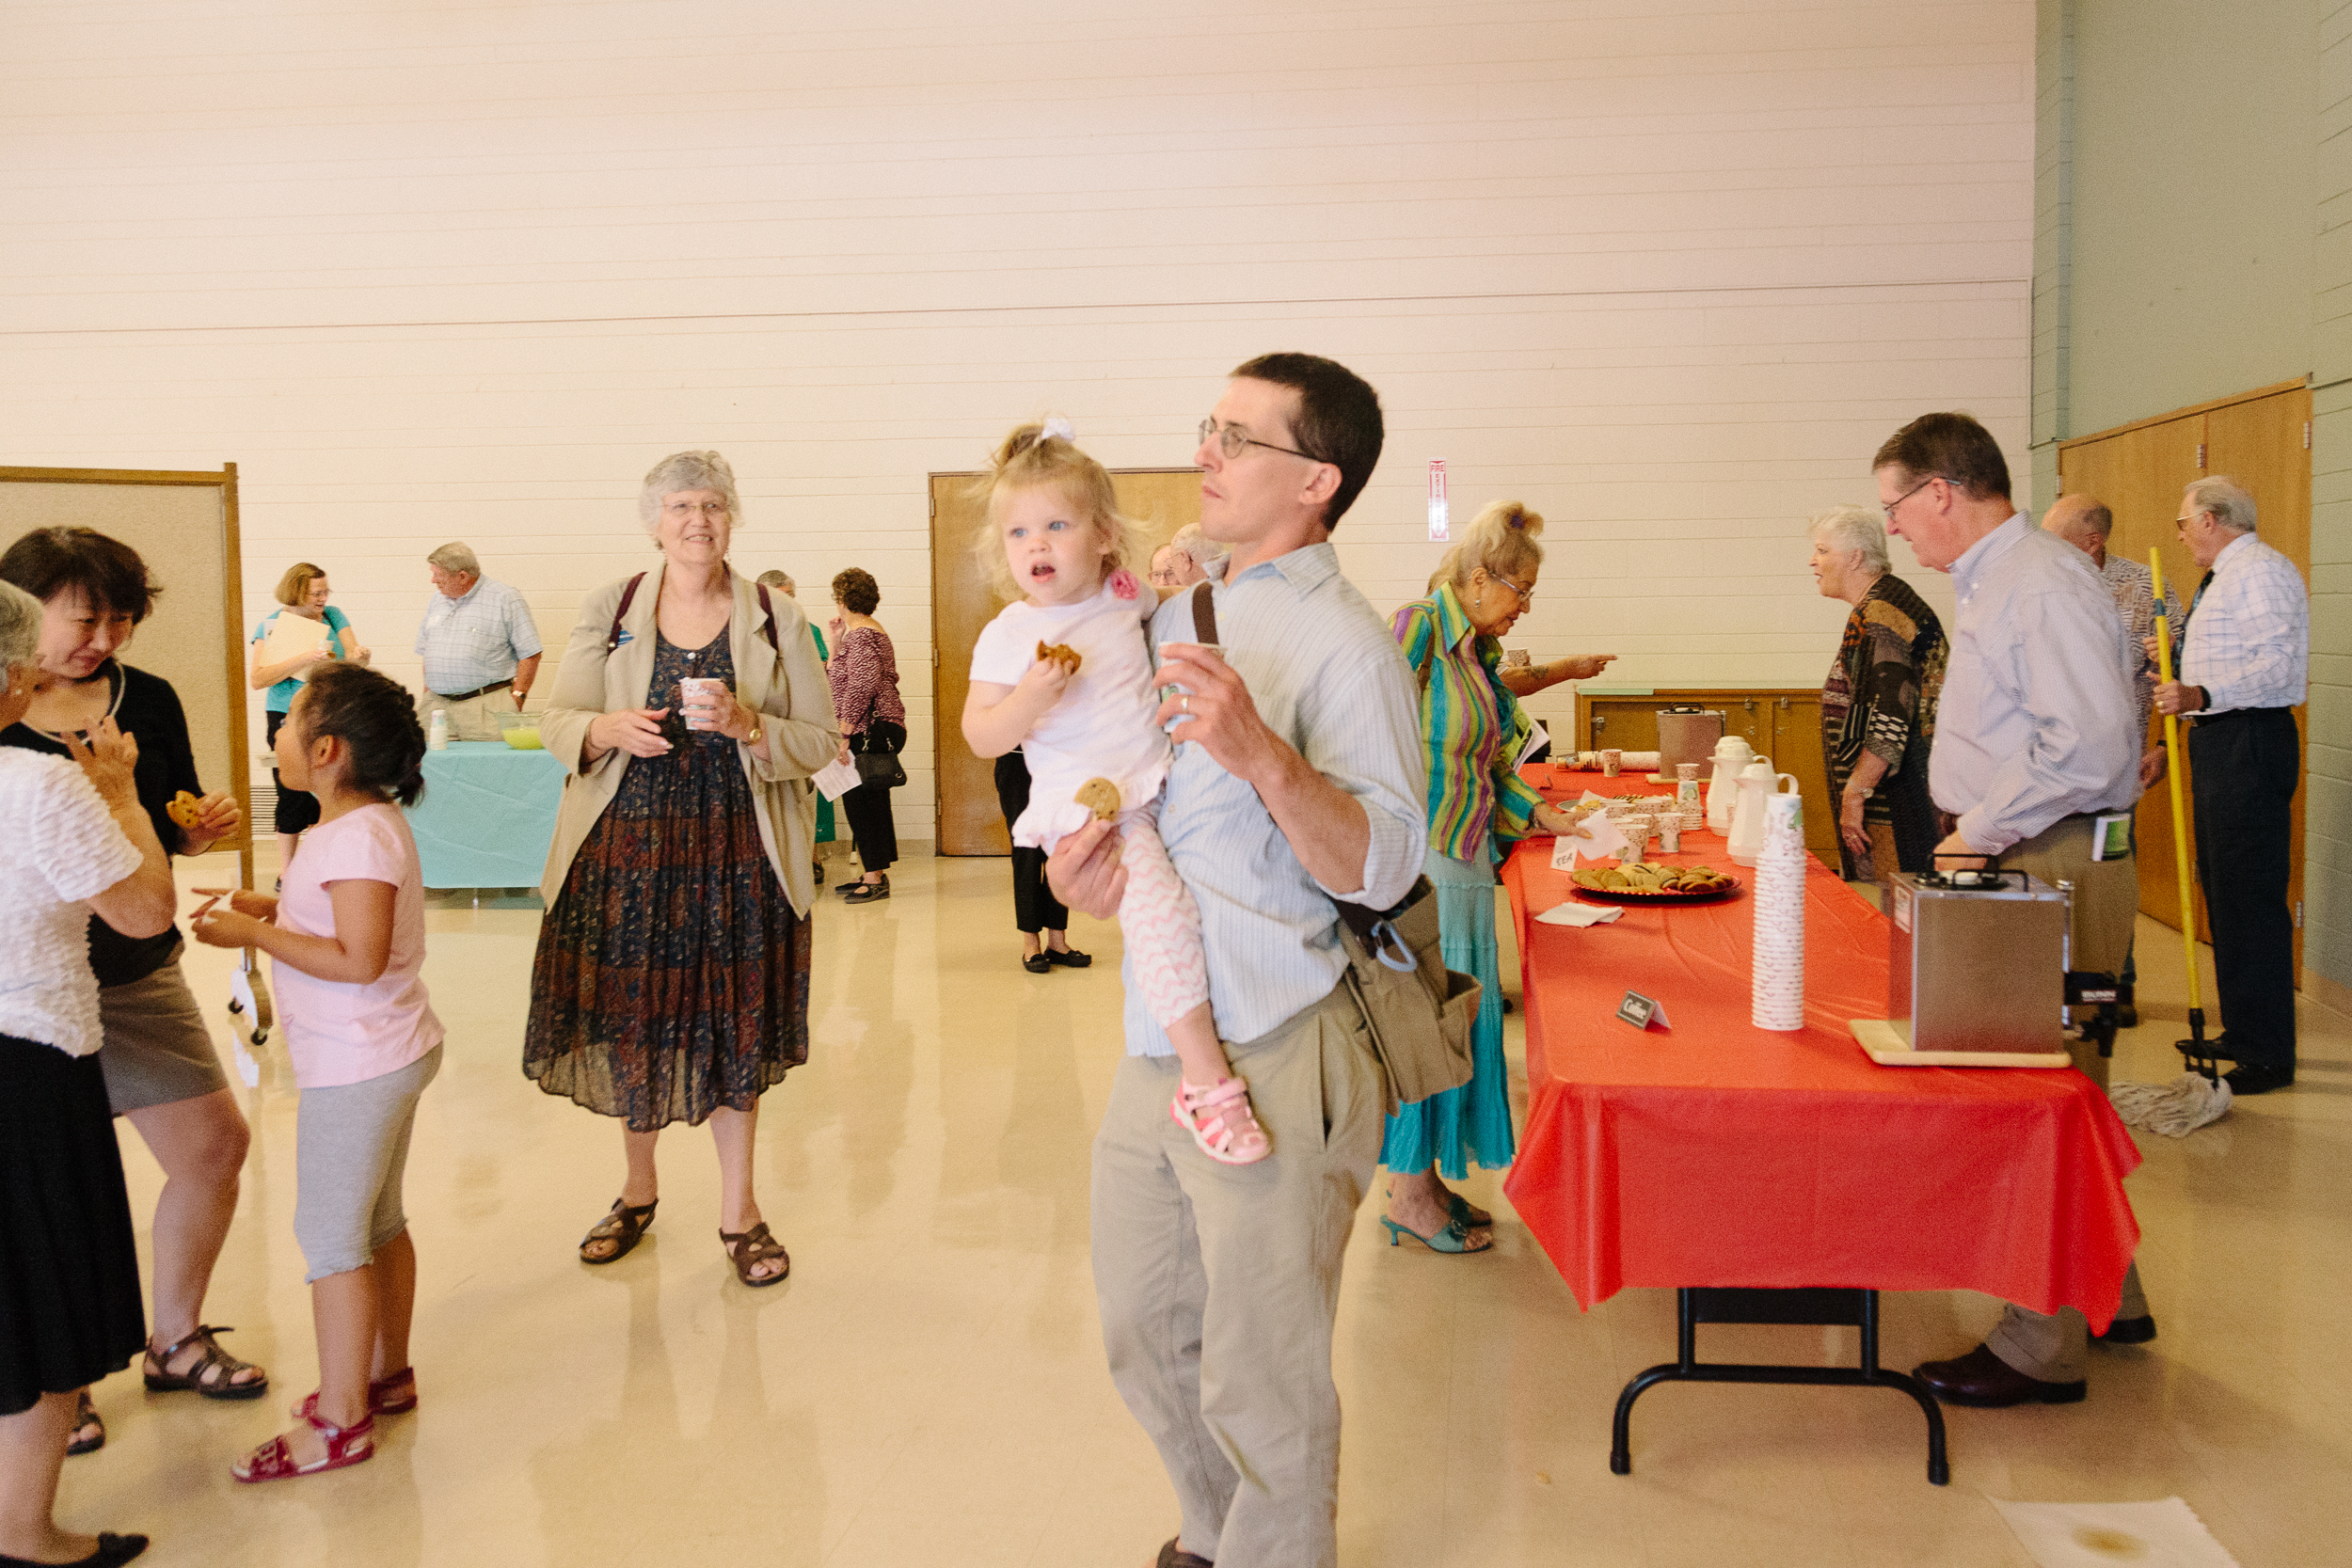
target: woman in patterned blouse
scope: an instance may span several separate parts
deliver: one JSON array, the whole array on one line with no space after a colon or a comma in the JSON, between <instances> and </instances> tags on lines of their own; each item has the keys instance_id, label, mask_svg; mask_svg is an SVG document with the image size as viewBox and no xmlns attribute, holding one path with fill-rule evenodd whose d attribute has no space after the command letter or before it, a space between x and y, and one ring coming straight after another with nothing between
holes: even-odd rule
<instances>
[{"instance_id":1,"label":"woman in patterned blouse","mask_svg":"<svg viewBox=\"0 0 2352 1568\"><path fill-rule=\"evenodd\" d=\"M854 753L898 753L906 741L906 711L898 690L894 649L889 636L871 613L879 607L879 586L870 573L854 566L838 574L831 584L837 613L833 622L834 654L828 671L841 739L838 760L847 763ZM880 782L862 783L840 799L863 869L862 879L836 889L848 903L867 903L891 895L887 869L898 857L889 787Z\"/></svg>"},{"instance_id":2,"label":"woman in patterned blouse","mask_svg":"<svg viewBox=\"0 0 2352 1568\"><path fill-rule=\"evenodd\" d=\"M1441 1253L1476 1252L1492 1246L1491 1216L1447 1188L1440 1177L1461 1180L1472 1163L1488 1169L1508 1166L1515 1151L1504 1055L1495 911L1496 862L1502 847L1534 833L1579 832L1570 817L1549 805L1516 771L1517 756L1531 730L1502 673L1501 639L1528 609L1540 567L1542 518L1516 501L1499 501L1483 510L1442 566L1435 592L1398 610L1392 625L1420 687L1422 736L1428 758L1429 846L1423 869L1438 892L1442 956L1448 968L1477 977L1485 989L1472 1032L1473 1077L1461 1087L1404 1107L1387 1125L1381 1162L1391 1171L1387 1219L1392 1240L1407 1233ZM1605 658L1569 661L1595 672Z\"/></svg>"},{"instance_id":3,"label":"woman in patterned blouse","mask_svg":"<svg viewBox=\"0 0 2352 1568\"><path fill-rule=\"evenodd\" d=\"M1821 594L1853 606L1821 696L1821 736L1832 791L1839 800L1839 833L1844 874L1849 880L1878 880L1897 870L1926 870L1939 834L1929 791L1929 756L1948 645L1939 620L1914 590L1890 574L1883 520L1874 508L1849 505L1830 509L1811 520L1812 567Z\"/></svg>"}]
</instances>

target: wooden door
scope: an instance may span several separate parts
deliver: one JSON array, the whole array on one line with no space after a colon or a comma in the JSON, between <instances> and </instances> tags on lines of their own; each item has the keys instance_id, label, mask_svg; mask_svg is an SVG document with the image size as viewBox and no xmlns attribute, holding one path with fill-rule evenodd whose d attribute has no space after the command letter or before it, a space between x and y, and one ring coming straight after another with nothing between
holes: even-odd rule
<instances>
[{"instance_id":1,"label":"wooden door","mask_svg":"<svg viewBox=\"0 0 2352 1568\"><path fill-rule=\"evenodd\" d=\"M2185 484L2208 474L2228 474L2254 494L2259 513L2258 537L2288 557L2310 581L2311 473L2309 450L2310 391L2292 382L2065 443L2059 452L2060 490L2098 496L2117 515L2108 550L2145 563L2152 548L2160 550L2167 582L2185 604L2193 597L2201 573L2177 536L2175 521ZM2169 792L2161 784L2143 797L2137 815L2141 911L2177 929L2181 924ZM2292 809L2290 901L2299 912L2303 893L2306 766ZM2191 878L2191 915L2200 940L2211 941L2203 894ZM2188 774L2184 768L2183 787L2193 857L2193 809L2187 806ZM2298 984L2302 966L2299 925L2294 958ZM2161 719L2152 721L2151 744L2161 740ZM2295 710L2299 733L2305 725L2305 709Z\"/></svg>"},{"instance_id":2,"label":"wooden door","mask_svg":"<svg viewBox=\"0 0 2352 1568\"><path fill-rule=\"evenodd\" d=\"M1011 843L996 800L993 761L976 757L963 738L960 723L969 687L970 653L980 631L1002 607L973 549L986 509L973 490L981 474L967 472L930 475L931 535L937 847L939 855L992 856L1009 854ZM1179 529L1200 519L1200 470L1183 469L1115 470L1112 477L1121 512L1138 523L1143 536L1135 566L1140 576L1151 550Z\"/></svg>"}]
</instances>

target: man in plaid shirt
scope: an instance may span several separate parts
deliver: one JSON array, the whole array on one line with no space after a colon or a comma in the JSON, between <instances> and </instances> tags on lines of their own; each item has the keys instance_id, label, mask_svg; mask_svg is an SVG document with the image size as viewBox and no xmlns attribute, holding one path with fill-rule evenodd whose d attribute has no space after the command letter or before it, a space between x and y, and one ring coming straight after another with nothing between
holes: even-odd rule
<instances>
[{"instance_id":1,"label":"man in plaid shirt","mask_svg":"<svg viewBox=\"0 0 2352 1568\"><path fill-rule=\"evenodd\" d=\"M511 692L512 711L522 710L544 652L533 619L520 593L505 583L484 578L475 552L459 541L437 547L426 560L436 594L428 605L416 641L428 694L421 705L427 718L435 707L446 711L451 739L497 741L501 737L498 705Z\"/></svg>"},{"instance_id":2,"label":"man in plaid shirt","mask_svg":"<svg viewBox=\"0 0 2352 1568\"><path fill-rule=\"evenodd\" d=\"M2239 1065L2226 1078L2235 1094L2258 1094L2293 1084L2296 1063L2294 921L2288 905L2292 802L2299 772L2299 738L2292 710L2306 701L2310 640L2308 590L2293 562L2255 536L2256 508L2252 496L2227 477L2212 476L2188 485L2177 521L2180 537L2205 574L2191 605L2176 680L2158 685L2153 699L2158 711L2192 717L2189 751L2200 876L2211 921L2223 1033L2215 1051Z\"/></svg>"}]
</instances>

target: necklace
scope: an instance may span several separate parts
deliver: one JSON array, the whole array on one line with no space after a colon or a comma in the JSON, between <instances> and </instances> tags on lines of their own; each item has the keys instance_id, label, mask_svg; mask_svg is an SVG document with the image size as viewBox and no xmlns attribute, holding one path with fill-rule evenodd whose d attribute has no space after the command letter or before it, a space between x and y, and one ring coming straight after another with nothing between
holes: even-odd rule
<instances>
[{"instance_id":1,"label":"necklace","mask_svg":"<svg viewBox=\"0 0 2352 1568\"><path fill-rule=\"evenodd\" d=\"M106 711L100 717L100 722L116 718L128 682L120 677L120 667L110 659L98 673L85 681L73 683L78 686L88 685L101 678L106 679L111 689ZM31 732L56 744L63 745L66 734L87 735L88 729L71 731L51 731L34 724L28 717L18 721Z\"/></svg>"}]
</instances>

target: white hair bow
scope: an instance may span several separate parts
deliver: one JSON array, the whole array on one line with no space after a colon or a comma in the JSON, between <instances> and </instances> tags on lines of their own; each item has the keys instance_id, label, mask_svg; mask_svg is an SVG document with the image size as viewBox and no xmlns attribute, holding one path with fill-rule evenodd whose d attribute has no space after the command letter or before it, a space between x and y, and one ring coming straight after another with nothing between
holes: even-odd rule
<instances>
[{"instance_id":1,"label":"white hair bow","mask_svg":"<svg viewBox=\"0 0 2352 1568\"><path fill-rule=\"evenodd\" d=\"M1044 420L1039 441L1057 437L1074 443L1074 428L1070 420L1063 416L1054 415Z\"/></svg>"}]
</instances>

